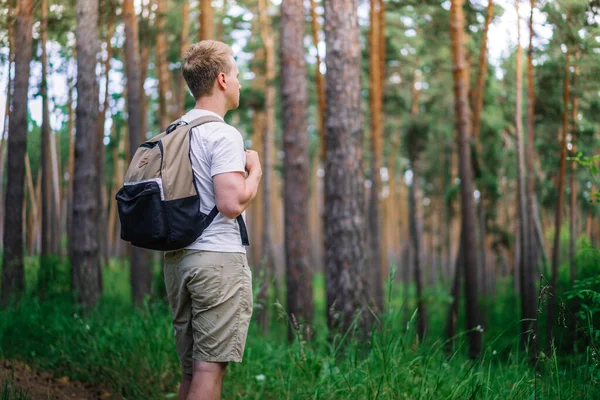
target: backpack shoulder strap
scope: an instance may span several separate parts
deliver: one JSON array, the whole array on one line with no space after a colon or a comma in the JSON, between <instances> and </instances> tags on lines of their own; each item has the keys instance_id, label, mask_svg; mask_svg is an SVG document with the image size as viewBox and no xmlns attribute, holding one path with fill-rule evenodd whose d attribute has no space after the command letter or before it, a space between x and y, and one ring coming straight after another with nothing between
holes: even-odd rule
<instances>
[{"instance_id":1,"label":"backpack shoulder strap","mask_svg":"<svg viewBox=\"0 0 600 400\"><path fill-rule=\"evenodd\" d=\"M196 119L188 123L188 122L179 119L171 123L166 129L165 134L167 135L173 132L178 128L182 126L186 126L186 131L206 123L216 122L220 122L224 123L224 121L218 117L210 115L208 115Z\"/></svg>"},{"instance_id":2,"label":"backpack shoulder strap","mask_svg":"<svg viewBox=\"0 0 600 400\"><path fill-rule=\"evenodd\" d=\"M206 123L218 122L225 123L222 119L216 116L210 115L205 115L207 116L200 117L192 121L188 124L189 129L202 125Z\"/></svg>"}]
</instances>

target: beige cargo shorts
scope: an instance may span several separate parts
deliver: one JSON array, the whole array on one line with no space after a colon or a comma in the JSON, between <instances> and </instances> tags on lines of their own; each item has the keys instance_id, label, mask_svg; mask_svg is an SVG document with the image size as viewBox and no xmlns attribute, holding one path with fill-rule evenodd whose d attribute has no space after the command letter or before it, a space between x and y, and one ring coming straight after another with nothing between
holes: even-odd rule
<instances>
[{"instance_id":1,"label":"beige cargo shorts","mask_svg":"<svg viewBox=\"0 0 600 400\"><path fill-rule=\"evenodd\" d=\"M230 253L183 249L165 253L164 276L169 302L172 309L177 351L184 374L192 375L192 361L225 362L241 362L243 355L253 307L252 292L252 277L245 253Z\"/></svg>"}]
</instances>

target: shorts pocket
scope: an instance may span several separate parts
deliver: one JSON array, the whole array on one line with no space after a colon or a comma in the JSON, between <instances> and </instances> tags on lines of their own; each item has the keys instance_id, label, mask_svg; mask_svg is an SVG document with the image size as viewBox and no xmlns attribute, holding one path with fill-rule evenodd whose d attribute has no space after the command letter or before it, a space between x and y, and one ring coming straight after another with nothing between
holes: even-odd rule
<instances>
[{"instance_id":1,"label":"shorts pocket","mask_svg":"<svg viewBox=\"0 0 600 400\"><path fill-rule=\"evenodd\" d=\"M194 312L200 311L218 304L223 294L223 267L219 265L213 266L203 266L195 268L189 272L186 281L186 285L192 299Z\"/></svg>"}]
</instances>

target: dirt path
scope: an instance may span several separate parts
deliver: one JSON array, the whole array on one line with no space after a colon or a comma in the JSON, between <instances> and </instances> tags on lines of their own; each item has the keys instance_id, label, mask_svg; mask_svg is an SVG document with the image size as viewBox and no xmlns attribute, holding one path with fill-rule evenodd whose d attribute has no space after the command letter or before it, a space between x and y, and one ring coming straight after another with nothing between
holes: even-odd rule
<instances>
[{"instance_id":1,"label":"dirt path","mask_svg":"<svg viewBox=\"0 0 600 400\"><path fill-rule=\"evenodd\" d=\"M6 361L0 361L0 386L2 389L7 379L13 378L13 386L19 389L28 391L28 399L35 400L46 400L51 398L55 400L78 399L85 400L114 399L110 393L80 382L72 381L67 377L54 378L49 372L34 371L31 367L21 362L15 361Z\"/></svg>"}]
</instances>

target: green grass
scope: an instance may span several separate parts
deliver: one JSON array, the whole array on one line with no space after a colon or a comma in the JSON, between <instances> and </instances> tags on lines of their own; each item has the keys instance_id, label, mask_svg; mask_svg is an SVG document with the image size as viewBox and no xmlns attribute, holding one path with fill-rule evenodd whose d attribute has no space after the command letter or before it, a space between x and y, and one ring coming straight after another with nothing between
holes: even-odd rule
<instances>
[{"instance_id":1,"label":"green grass","mask_svg":"<svg viewBox=\"0 0 600 400\"><path fill-rule=\"evenodd\" d=\"M511 281L499 282L496 299L486 302L486 324L483 355L475 361L466 358L465 332L458 334L455 351L448 355L444 350L443 330L449 297L446 289L437 286L426 292L430 330L421 344L416 340L414 311L399 282L389 286L388 311L381 319L381 328L368 340L352 339L351 335L337 336L329 343L325 319L324 279L318 274L314 283L316 315L314 340L308 342L299 337L292 345L287 342L287 318L273 289L270 304L271 319L269 337L263 337L254 321L251 325L243 363L229 365L223 393L223 399L541 399L600 398L600 392L595 380L598 374L595 355L588 350L571 355L546 354L540 360L537 377L528 363L528 355L519 350L518 299L512 294ZM33 295L33 289L18 303L0 311L0 358L23 360L37 368L52 371L58 376L66 375L73 379L102 385L128 399L162 399L174 396L180 376L180 369L175 350L169 308L158 296L138 308L131 306L127 264L112 259L104 271L104 292L100 305L84 316L72 302L68 293L67 268L57 275L58 287L43 301ZM27 261L27 282L35 282L37 264L31 259ZM26 398L5 386L0 399ZM158 267L155 293L161 293ZM408 293L412 299L412 287Z\"/></svg>"},{"instance_id":2,"label":"green grass","mask_svg":"<svg viewBox=\"0 0 600 400\"><path fill-rule=\"evenodd\" d=\"M26 390L19 389L13 386L13 381L14 377L10 377L6 379L0 388L0 400L31 400Z\"/></svg>"}]
</instances>

